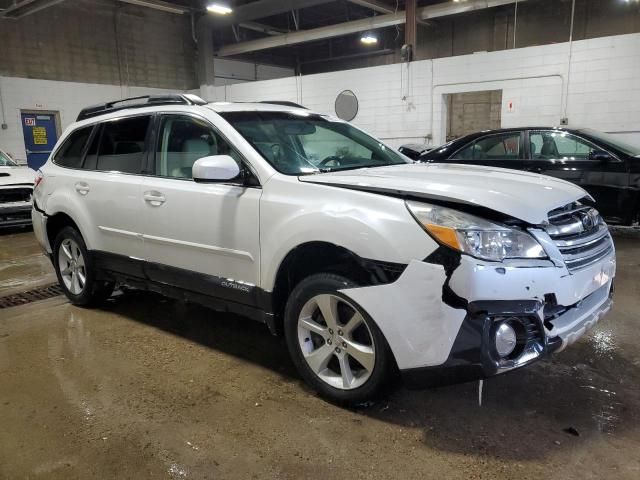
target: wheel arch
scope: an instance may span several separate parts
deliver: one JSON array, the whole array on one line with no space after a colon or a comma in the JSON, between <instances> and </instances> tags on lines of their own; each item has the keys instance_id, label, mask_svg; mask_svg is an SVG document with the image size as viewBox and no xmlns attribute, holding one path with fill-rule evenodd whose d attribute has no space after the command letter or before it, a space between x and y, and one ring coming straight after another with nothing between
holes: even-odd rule
<instances>
[{"instance_id":1,"label":"wheel arch","mask_svg":"<svg viewBox=\"0 0 640 480\"><path fill-rule=\"evenodd\" d=\"M85 240L86 238L78 224L68 213L60 211L47 216L46 231L48 242L52 249L53 249L56 236L63 228L69 226L76 229Z\"/></svg>"},{"instance_id":2,"label":"wheel arch","mask_svg":"<svg viewBox=\"0 0 640 480\"><path fill-rule=\"evenodd\" d=\"M331 273L343 276L363 286L389 283L396 280L404 270L406 265L367 259L362 257L345 247L324 241L310 241L296 246L289 251L281 261L276 274L273 289L271 293L271 309L274 314L276 333L282 333L282 322L284 309L289 295L298 283L309 276L318 273Z\"/></svg>"}]
</instances>

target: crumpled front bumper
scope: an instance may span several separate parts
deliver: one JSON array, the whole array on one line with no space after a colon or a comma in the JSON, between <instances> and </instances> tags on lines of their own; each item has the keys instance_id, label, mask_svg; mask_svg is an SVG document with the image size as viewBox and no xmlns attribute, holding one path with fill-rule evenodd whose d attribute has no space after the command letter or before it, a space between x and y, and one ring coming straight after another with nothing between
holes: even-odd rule
<instances>
[{"instance_id":1,"label":"crumpled front bumper","mask_svg":"<svg viewBox=\"0 0 640 480\"><path fill-rule=\"evenodd\" d=\"M417 387L455 383L491 376L527 365L550 353L562 350L592 328L611 307L611 296L615 271L615 251L585 269L571 273L548 260L495 263L481 261L465 255L447 259L433 256L438 261L412 261L397 281L390 284L343 290L345 294L365 309L381 329L391 348L407 385ZM520 350L517 358L500 358L495 351L494 330L496 323L512 316L522 320L527 336L526 345ZM445 257L454 253L442 250Z\"/></svg>"}]
</instances>

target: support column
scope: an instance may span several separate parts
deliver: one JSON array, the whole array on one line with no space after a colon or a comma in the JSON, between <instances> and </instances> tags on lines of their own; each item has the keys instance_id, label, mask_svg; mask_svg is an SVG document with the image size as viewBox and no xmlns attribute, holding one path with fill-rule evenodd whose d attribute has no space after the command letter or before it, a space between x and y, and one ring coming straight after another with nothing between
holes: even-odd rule
<instances>
[{"instance_id":1,"label":"support column","mask_svg":"<svg viewBox=\"0 0 640 480\"><path fill-rule=\"evenodd\" d=\"M197 50L197 68L198 80L202 95L209 100L213 100L206 95L207 87L214 85L214 53L213 30L211 24L205 15L198 20L196 28Z\"/></svg>"},{"instance_id":2,"label":"support column","mask_svg":"<svg viewBox=\"0 0 640 480\"><path fill-rule=\"evenodd\" d=\"M416 10L416 0L407 0L405 6L405 13L406 17L405 28L405 44L410 45L414 56L417 44L417 33Z\"/></svg>"}]
</instances>

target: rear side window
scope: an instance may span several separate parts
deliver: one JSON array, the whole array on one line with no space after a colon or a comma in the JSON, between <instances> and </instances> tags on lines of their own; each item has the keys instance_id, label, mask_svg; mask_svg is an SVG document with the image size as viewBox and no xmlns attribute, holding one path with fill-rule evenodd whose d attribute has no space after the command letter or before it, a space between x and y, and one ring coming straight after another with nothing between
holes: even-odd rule
<instances>
[{"instance_id":1,"label":"rear side window","mask_svg":"<svg viewBox=\"0 0 640 480\"><path fill-rule=\"evenodd\" d=\"M85 147L93 129L93 125L87 127L81 128L71 133L56 154L53 161L58 165L71 168L81 168L84 151Z\"/></svg>"},{"instance_id":2,"label":"rear side window","mask_svg":"<svg viewBox=\"0 0 640 480\"><path fill-rule=\"evenodd\" d=\"M145 157L145 147L147 134L150 123L150 116L139 116L106 122L102 126L98 148L95 169L103 171L113 171L127 173L140 173L142 169L142 164ZM93 162L93 153L87 157Z\"/></svg>"}]
</instances>

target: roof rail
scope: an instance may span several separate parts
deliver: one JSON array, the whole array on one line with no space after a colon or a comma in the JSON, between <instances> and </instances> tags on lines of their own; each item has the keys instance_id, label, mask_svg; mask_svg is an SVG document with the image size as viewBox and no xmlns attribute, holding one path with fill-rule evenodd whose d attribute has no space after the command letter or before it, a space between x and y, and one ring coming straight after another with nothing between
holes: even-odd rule
<instances>
[{"instance_id":1,"label":"roof rail","mask_svg":"<svg viewBox=\"0 0 640 480\"><path fill-rule=\"evenodd\" d=\"M260 101L259 103L269 104L285 106L307 109L308 108L301 105L294 102L288 101Z\"/></svg>"},{"instance_id":2,"label":"roof rail","mask_svg":"<svg viewBox=\"0 0 640 480\"><path fill-rule=\"evenodd\" d=\"M76 120L77 121L125 109L134 108L140 108L148 106L177 104L190 105L206 105L206 101L194 94L161 94L157 95L146 95L117 100L87 107L81 110Z\"/></svg>"}]
</instances>

